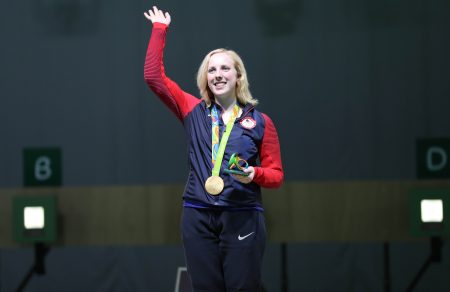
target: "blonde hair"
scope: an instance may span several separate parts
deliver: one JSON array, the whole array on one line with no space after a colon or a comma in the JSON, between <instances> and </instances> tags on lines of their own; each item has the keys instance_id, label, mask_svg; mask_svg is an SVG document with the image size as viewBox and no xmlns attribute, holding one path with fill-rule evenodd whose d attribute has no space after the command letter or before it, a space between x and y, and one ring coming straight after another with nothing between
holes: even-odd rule
<instances>
[{"instance_id":1,"label":"blonde hair","mask_svg":"<svg viewBox=\"0 0 450 292\"><path fill-rule=\"evenodd\" d=\"M197 85L200 91L200 94L203 100L210 106L212 100L214 100L214 96L209 87L207 77L208 71L208 67L211 56L218 53L227 53L231 57L234 62L234 65L237 72L236 95L237 99L241 104L246 105L246 104L257 105L259 100L253 98L250 92L249 88L249 84L246 71L242 60L238 54L235 51L222 48L219 48L208 53L203 60L198 70L197 75Z\"/></svg>"}]
</instances>

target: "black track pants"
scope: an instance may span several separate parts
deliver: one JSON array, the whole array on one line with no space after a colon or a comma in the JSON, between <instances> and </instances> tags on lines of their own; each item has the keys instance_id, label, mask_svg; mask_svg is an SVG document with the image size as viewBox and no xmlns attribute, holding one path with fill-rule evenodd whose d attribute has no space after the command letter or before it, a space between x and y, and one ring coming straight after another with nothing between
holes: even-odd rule
<instances>
[{"instance_id":1,"label":"black track pants","mask_svg":"<svg viewBox=\"0 0 450 292\"><path fill-rule=\"evenodd\" d=\"M221 211L190 208L184 208L183 211L181 228L188 273L190 277L194 291L226 292L235 291L261 291L261 268L266 238L266 232L263 212L254 210L236 211Z\"/></svg>"}]
</instances>

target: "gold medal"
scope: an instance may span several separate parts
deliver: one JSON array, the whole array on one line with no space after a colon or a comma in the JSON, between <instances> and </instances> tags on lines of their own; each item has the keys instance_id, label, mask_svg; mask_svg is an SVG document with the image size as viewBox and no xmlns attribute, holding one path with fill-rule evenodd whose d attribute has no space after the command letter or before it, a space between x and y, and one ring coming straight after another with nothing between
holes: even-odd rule
<instances>
[{"instance_id":1,"label":"gold medal","mask_svg":"<svg viewBox=\"0 0 450 292\"><path fill-rule=\"evenodd\" d=\"M219 120L218 113L215 105L214 104L211 110L212 128L212 134L211 147L212 151L211 156L211 160L213 165L212 174L205 182L205 189L209 194L214 195L219 195L223 191L224 187L224 183L223 179L219 175L222 162L227 142L234 124L236 118L240 109L236 103L233 108L233 113L228 122L219 144L219 126L217 121ZM215 148L218 146L218 149Z\"/></svg>"},{"instance_id":2,"label":"gold medal","mask_svg":"<svg viewBox=\"0 0 450 292\"><path fill-rule=\"evenodd\" d=\"M205 183L205 188L208 193L212 195L217 195L221 193L224 187L224 184L223 179L218 176L214 176L214 175L208 178Z\"/></svg>"}]
</instances>

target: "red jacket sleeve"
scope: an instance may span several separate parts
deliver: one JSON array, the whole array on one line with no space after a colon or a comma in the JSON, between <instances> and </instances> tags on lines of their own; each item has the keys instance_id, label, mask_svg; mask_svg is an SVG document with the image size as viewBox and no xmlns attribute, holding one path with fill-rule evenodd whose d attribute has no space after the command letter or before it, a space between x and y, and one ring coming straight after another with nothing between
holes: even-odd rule
<instances>
[{"instance_id":1,"label":"red jacket sleeve","mask_svg":"<svg viewBox=\"0 0 450 292\"><path fill-rule=\"evenodd\" d=\"M174 82L165 75L165 71L163 63L163 53L168 25L160 23L154 23L151 36L147 50L144 68L144 78L148 86L177 117L182 122L184 118L201 100L185 92Z\"/></svg>"},{"instance_id":2,"label":"red jacket sleeve","mask_svg":"<svg viewBox=\"0 0 450 292\"><path fill-rule=\"evenodd\" d=\"M263 114L266 124L265 126L263 139L259 150L261 166L259 167L255 167L255 173L253 181L262 187L271 188L276 188L280 187L284 179L284 174L282 166L279 141L275 126L272 121L267 115Z\"/></svg>"}]
</instances>

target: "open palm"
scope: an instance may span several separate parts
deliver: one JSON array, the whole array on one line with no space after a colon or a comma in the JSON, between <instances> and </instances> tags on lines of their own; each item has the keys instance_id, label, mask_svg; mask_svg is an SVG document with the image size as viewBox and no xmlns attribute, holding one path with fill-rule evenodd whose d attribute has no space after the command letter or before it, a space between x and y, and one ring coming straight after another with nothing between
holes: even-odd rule
<instances>
[{"instance_id":1,"label":"open palm","mask_svg":"<svg viewBox=\"0 0 450 292\"><path fill-rule=\"evenodd\" d=\"M171 21L171 17L169 13L167 12L164 13L161 9L160 11L156 6L153 6L153 10L151 9L147 11L149 12L144 12L144 16L148 19L153 23L157 22L160 23L166 24L168 27Z\"/></svg>"}]
</instances>

